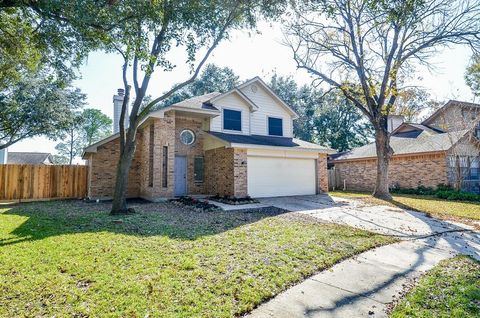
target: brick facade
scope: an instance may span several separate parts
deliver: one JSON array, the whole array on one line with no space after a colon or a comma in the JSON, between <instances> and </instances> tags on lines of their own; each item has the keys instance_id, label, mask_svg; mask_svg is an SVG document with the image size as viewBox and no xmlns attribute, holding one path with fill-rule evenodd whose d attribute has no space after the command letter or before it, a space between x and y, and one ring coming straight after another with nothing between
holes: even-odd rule
<instances>
[{"instance_id":1,"label":"brick facade","mask_svg":"<svg viewBox=\"0 0 480 318\"><path fill-rule=\"evenodd\" d=\"M175 116L174 112L166 112L164 119L154 119L146 126L141 129L142 135L141 159L140 180L140 196L146 199L153 200L173 196L174 172L175 148ZM149 180L150 158L150 126L153 125L153 176L152 185ZM163 155L164 147L167 147L168 156L167 167L167 187L163 187Z\"/></svg>"},{"instance_id":2,"label":"brick facade","mask_svg":"<svg viewBox=\"0 0 480 318\"><path fill-rule=\"evenodd\" d=\"M317 165L316 169L317 175L317 192L328 192L328 181L327 160L327 154L319 154L317 161Z\"/></svg>"},{"instance_id":3,"label":"brick facade","mask_svg":"<svg viewBox=\"0 0 480 318\"><path fill-rule=\"evenodd\" d=\"M447 169L447 162L445 153L433 153L429 154L406 156L394 156L390 162L389 171L389 180L390 186L395 186L403 188L415 188L420 185L435 188L439 183L448 184ZM366 159L364 160L354 160L339 162L335 162L335 168L338 172L341 184L337 185L343 188L343 183L345 179L347 190L373 191L376 180L376 159Z\"/></svg>"},{"instance_id":4,"label":"brick facade","mask_svg":"<svg viewBox=\"0 0 480 318\"><path fill-rule=\"evenodd\" d=\"M90 155L88 159L89 170L88 191L88 196L91 198L106 199L112 197L115 185L116 175L116 169L119 157L119 140L116 139L100 146L99 147L97 153ZM140 181L141 161L142 135L140 132L137 136L139 141L135 155L130 169L127 196L130 197L136 197L140 196Z\"/></svg>"},{"instance_id":5,"label":"brick facade","mask_svg":"<svg viewBox=\"0 0 480 318\"><path fill-rule=\"evenodd\" d=\"M225 195L239 197L244 197L248 194L247 187L247 154L246 149L225 148L224 147L205 151L205 164L206 190L208 194L224 196Z\"/></svg>"},{"instance_id":6,"label":"brick facade","mask_svg":"<svg viewBox=\"0 0 480 318\"><path fill-rule=\"evenodd\" d=\"M247 172L248 167L247 166L247 149L239 149L235 148L233 154L233 158L234 190L233 195L236 197L244 197L248 195Z\"/></svg>"}]
</instances>

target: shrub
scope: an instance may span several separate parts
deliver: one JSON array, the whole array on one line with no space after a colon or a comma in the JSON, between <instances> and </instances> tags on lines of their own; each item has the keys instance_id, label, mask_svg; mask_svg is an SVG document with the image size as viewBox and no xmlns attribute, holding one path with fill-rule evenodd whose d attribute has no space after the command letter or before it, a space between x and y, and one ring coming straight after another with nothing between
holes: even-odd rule
<instances>
[{"instance_id":1,"label":"shrub","mask_svg":"<svg viewBox=\"0 0 480 318\"><path fill-rule=\"evenodd\" d=\"M433 188L420 185L416 188L395 188L391 189L391 193L406 194L427 195L434 195L436 192Z\"/></svg>"},{"instance_id":2,"label":"shrub","mask_svg":"<svg viewBox=\"0 0 480 318\"><path fill-rule=\"evenodd\" d=\"M438 198L450 200L455 201L469 201L480 202L480 195L472 193L463 192L459 192L451 190L447 190L445 191L437 191L436 195Z\"/></svg>"},{"instance_id":3,"label":"shrub","mask_svg":"<svg viewBox=\"0 0 480 318\"><path fill-rule=\"evenodd\" d=\"M454 191L453 187L450 185L441 183L437 185L437 191Z\"/></svg>"}]
</instances>

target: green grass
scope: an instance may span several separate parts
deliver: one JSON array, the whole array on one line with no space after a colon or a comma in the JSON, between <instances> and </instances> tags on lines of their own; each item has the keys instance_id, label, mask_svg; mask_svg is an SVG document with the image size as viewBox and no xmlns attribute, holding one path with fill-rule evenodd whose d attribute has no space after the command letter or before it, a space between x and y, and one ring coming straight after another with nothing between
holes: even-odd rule
<instances>
[{"instance_id":1,"label":"green grass","mask_svg":"<svg viewBox=\"0 0 480 318\"><path fill-rule=\"evenodd\" d=\"M297 214L276 214L261 212L224 212L196 213L165 203L135 205L138 213L120 218L108 216L108 204L92 204L73 201L23 204L0 208L0 317L148 317L231 317L249 311L262 302L318 271L326 268L343 259L376 246L393 242L391 238L343 226L317 223L315 219Z\"/></svg>"},{"instance_id":2,"label":"green grass","mask_svg":"<svg viewBox=\"0 0 480 318\"><path fill-rule=\"evenodd\" d=\"M372 197L370 193L360 192L352 192L334 191L328 193L332 196L359 199L370 204L378 204L394 206L427 213L433 216L449 219L467 219L480 220L480 204L478 203L457 201L451 201L437 198L433 196L417 195L393 194L393 200L387 201Z\"/></svg>"},{"instance_id":3,"label":"green grass","mask_svg":"<svg viewBox=\"0 0 480 318\"><path fill-rule=\"evenodd\" d=\"M480 317L480 262L464 256L459 256L442 262L420 279L419 284L409 292L404 300L399 303L394 309L390 318L418 317L421 318L459 318Z\"/></svg>"}]
</instances>

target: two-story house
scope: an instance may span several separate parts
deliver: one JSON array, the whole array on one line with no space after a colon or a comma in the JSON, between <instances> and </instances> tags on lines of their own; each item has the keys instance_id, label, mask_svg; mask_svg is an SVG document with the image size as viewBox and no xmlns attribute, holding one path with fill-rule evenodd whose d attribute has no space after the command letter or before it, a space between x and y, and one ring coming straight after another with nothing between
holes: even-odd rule
<instances>
[{"instance_id":1,"label":"two-story house","mask_svg":"<svg viewBox=\"0 0 480 318\"><path fill-rule=\"evenodd\" d=\"M143 120L138 131L137 147L129 176L128 196L153 200L184 195L227 195L237 197L260 197L316 194L328 190L327 163L327 153L333 153L331 149L293 138L293 121L299 116L260 79L256 77L223 94L215 92L191 98L151 113ZM116 134L85 149L84 156L89 166L89 198L110 198L113 193L119 149L119 135ZM121 99L116 96L113 101Z\"/></svg>"},{"instance_id":2,"label":"two-story house","mask_svg":"<svg viewBox=\"0 0 480 318\"><path fill-rule=\"evenodd\" d=\"M479 168L480 156L480 105L476 104L451 100L421 123L407 123L403 121L401 116L392 116L388 121L391 138L390 144L394 151L389 170L389 179L391 187L414 188L420 185L436 188L439 184L449 184L458 189L473 192L480 192ZM333 155L330 164L336 171L336 186L357 190L373 190L376 176L376 153L375 144L371 143L344 153Z\"/></svg>"}]
</instances>

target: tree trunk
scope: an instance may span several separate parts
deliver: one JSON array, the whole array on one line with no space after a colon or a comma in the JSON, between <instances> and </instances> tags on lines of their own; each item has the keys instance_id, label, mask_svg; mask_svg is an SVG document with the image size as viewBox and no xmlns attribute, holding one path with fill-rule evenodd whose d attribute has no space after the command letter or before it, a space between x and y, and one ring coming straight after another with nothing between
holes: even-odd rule
<instances>
[{"instance_id":1,"label":"tree trunk","mask_svg":"<svg viewBox=\"0 0 480 318\"><path fill-rule=\"evenodd\" d=\"M389 192L389 177L388 179L389 162L393 152L392 148L390 146L390 137L387 130L386 124L375 125L375 137L377 157L377 174L375 188L373 194L374 197L386 200L393 199Z\"/></svg>"},{"instance_id":2,"label":"tree trunk","mask_svg":"<svg viewBox=\"0 0 480 318\"><path fill-rule=\"evenodd\" d=\"M126 199L128 186L128 182L129 172L135 151L135 140L130 138L129 134L127 134L127 138L124 150L121 154L118 163L116 177L115 187L111 211L110 215L127 214L133 212L133 210L128 209Z\"/></svg>"}]
</instances>

